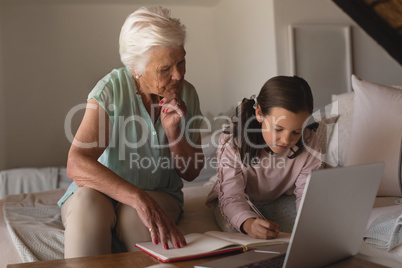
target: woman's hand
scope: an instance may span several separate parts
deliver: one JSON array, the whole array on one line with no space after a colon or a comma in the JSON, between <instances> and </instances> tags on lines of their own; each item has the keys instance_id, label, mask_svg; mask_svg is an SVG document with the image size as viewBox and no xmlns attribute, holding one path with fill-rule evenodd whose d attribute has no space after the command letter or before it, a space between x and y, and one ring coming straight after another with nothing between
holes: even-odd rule
<instances>
[{"instance_id":1,"label":"woman's hand","mask_svg":"<svg viewBox=\"0 0 402 268\"><path fill-rule=\"evenodd\" d=\"M138 214L144 225L148 227L153 243L157 245L160 241L164 249L169 249L168 243L169 239L175 248L179 248L187 245L184 237L173 221L171 217L164 212L154 199L149 196L145 191L139 197L135 208Z\"/></svg>"},{"instance_id":2,"label":"woman's hand","mask_svg":"<svg viewBox=\"0 0 402 268\"><path fill-rule=\"evenodd\" d=\"M161 107L161 120L162 126L165 131L167 135L172 131L177 131L180 126L181 119L185 117L187 113L187 108L184 102L180 97L180 96L175 93L171 93L163 98L160 103Z\"/></svg>"},{"instance_id":3,"label":"woman's hand","mask_svg":"<svg viewBox=\"0 0 402 268\"><path fill-rule=\"evenodd\" d=\"M242 224L242 228L249 236L253 238L264 239L270 239L277 238L279 235L279 225L276 223L258 218L257 219L253 218L249 218Z\"/></svg>"}]
</instances>

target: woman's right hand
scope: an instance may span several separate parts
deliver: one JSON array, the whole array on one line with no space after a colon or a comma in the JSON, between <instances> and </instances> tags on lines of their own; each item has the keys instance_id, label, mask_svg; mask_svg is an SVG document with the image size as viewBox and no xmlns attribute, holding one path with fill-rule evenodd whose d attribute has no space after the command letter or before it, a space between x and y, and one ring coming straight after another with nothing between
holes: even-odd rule
<instances>
[{"instance_id":1,"label":"woman's right hand","mask_svg":"<svg viewBox=\"0 0 402 268\"><path fill-rule=\"evenodd\" d=\"M135 207L140 218L144 224L150 231L151 238L153 243L157 245L160 241L164 249L169 249L168 244L169 239L175 248L179 248L187 245L184 237L173 221L171 217L163 211L156 201L145 192L143 191L138 197Z\"/></svg>"},{"instance_id":2,"label":"woman's right hand","mask_svg":"<svg viewBox=\"0 0 402 268\"><path fill-rule=\"evenodd\" d=\"M271 221L267 221L259 218L249 218L242 224L242 228L249 236L253 238L264 239L273 239L278 237L279 235L279 225L276 223Z\"/></svg>"}]
</instances>

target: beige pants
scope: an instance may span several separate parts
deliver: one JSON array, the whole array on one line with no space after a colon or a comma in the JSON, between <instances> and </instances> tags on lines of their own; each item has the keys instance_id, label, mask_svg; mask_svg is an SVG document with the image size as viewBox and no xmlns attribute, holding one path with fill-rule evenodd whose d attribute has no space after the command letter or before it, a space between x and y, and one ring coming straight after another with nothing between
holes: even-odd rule
<instances>
[{"instance_id":1,"label":"beige pants","mask_svg":"<svg viewBox=\"0 0 402 268\"><path fill-rule=\"evenodd\" d=\"M65 229L64 238L65 258L99 255L112 253L112 233L115 233L117 237L125 246L128 251L136 251L135 244L139 242L150 241L151 239L148 228L141 221L135 209L125 204L118 203L107 196L95 190L85 187L81 187L71 196L67 200L61 208L62 219ZM170 195L161 191L146 191L176 223L181 215L181 209L178 201Z\"/></svg>"}]
</instances>

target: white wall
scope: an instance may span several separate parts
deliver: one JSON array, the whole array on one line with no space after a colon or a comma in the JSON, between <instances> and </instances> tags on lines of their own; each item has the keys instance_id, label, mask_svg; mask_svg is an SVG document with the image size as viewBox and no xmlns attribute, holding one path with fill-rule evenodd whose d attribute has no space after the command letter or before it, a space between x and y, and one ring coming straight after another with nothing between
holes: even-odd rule
<instances>
[{"instance_id":1,"label":"white wall","mask_svg":"<svg viewBox=\"0 0 402 268\"><path fill-rule=\"evenodd\" d=\"M289 54L288 25L295 24L343 24L352 25L352 38L353 72L360 77L369 81L385 84L387 85L402 84L402 66L389 56L387 52L381 47L369 36L345 13L335 4L330 0L274 0L274 5L276 32L276 43L278 59L277 63L279 74L290 75Z\"/></svg>"},{"instance_id":2,"label":"white wall","mask_svg":"<svg viewBox=\"0 0 402 268\"><path fill-rule=\"evenodd\" d=\"M257 93L267 79L278 74L289 74L288 57L287 25L294 23L353 23L342 11L329 0L164 0L118 0L114 2L106 0L84 0L80 1L66 0L0 0L0 169L27 166L65 165L68 150L70 146L64 131L64 120L69 111L76 105L85 103L86 97L96 82L113 68L122 66L118 53L118 35L126 16L140 6L162 4L171 9L173 16L179 18L187 26L188 38L186 46L187 54L187 79L196 86L201 100L201 108L204 114L215 114L226 112L244 98ZM402 84L402 71L399 65L358 27L353 27L355 73L363 78L380 83L393 84ZM82 116L82 111L73 118L73 133L77 128Z\"/></svg>"},{"instance_id":3,"label":"white wall","mask_svg":"<svg viewBox=\"0 0 402 268\"><path fill-rule=\"evenodd\" d=\"M3 24L8 26L3 29L4 73L4 80L7 116L7 166L11 168L25 166L65 165L69 144L64 134L64 119L69 110L75 105L85 102L86 96L97 80L115 65L119 66L117 45L110 41L118 37L118 24L122 23L123 17L120 22L107 19L110 13L106 6L100 6L87 18L87 12L92 9L90 5L34 4L17 2L4 4Z\"/></svg>"},{"instance_id":4,"label":"white wall","mask_svg":"<svg viewBox=\"0 0 402 268\"><path fill-rule=\"evenodd\" d=\"M218 59L218 53L216 48L215 21L215 7L184 7L174 6L172 9L173 14L177 15L186 26L187 30L187 38L186 47L187 53L186 58L187 68L186 79L195 86L199 95L201 105L201 109L203 113L209 112L213 114L219 113L222 102L220 98L211 98L221 91L221 81L219 64Z\"/></svg>"},{"instance_id":5,"label":"white wall","mask_svg":"<svg viewBox=\"0 0 402 268\"><path fill-rule=\"evenodd\" d=\"M121 66L118 51L118 38L121 27L127 15L142 5L144 1L136 5L122 1L117 4L109 4L105 1L101 4L94 4L90 1L79 2L59 1L22 1L0 1L2 12L1 23L7 26L2 29L2 41L4 76L4 95L5 105L1 107L7 111L7 121L2 126L2 134L8 145L8 150L1 150L7 154L7 168L30 166L65 165L68 150L70 146L64 131L64 120L69 111L76 105L85 103L86 97L97 81L112 69ZM188 29L187 53L187 79L196 86L200 95L203 110L211 110L218 111L221 103L219 98L209 98L221 90L213 28L214 15L213 8L216 1L207 1L211 4L196 5L195 0L182 5L164 5L172 10L172 15L181 19ZM73 133L78 126L83 112L74 116ZM172 3L180 2L172 0Z\"/></svg>"},{"instance_id":6,"label":"white wall","mask_svg":"<svg viewBox=\"0 0 402 268\"><path fill-rule=\"evenodd\" d=\"M254 0L250 1L236 0L221 0L217 7L217 28L218 52L221 82L222 86L221 91L222 111L225 112L230 108L232 108L245 97L249 98L253 94L257 94L265 82L271 77L277 74L276 61L277 61L275 47L275 30L273 20L273 0Z\"/></svg>"},{"instance_id":7,"label":"white wall","mask_svg":"<svg viewBox=\"0 0 402 268\"><path fill-rule=\"evenodd\" d=\"M6 151L7 153L6 144L6 116L5 99L5 95L3 83L4 78L3 73L3 62L2 51L3 43L2 45L3 35L1 30L2 28L2 20L0 19L0 170L5 169L7 166L6 159ZM3 14L3 9L1 5L0 6L0 17L1 19Z\"/></svg>"}]
</instances>

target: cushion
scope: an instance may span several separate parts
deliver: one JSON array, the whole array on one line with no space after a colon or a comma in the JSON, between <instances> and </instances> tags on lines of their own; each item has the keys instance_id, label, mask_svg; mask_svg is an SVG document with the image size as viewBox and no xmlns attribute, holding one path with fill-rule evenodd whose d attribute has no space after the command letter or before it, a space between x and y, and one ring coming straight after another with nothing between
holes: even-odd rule
<instances>
[{"instance_id":1,"label":"cushion","mask_svg":"<svg viewBox=\"0 0 402 268\"><path fill-rule=\"evenodd\" d=\"M332 135L335 125L339 117L340 116L336 114L332 115L331 112L331 104L317 110L312 114L312 119L319 124L316 133L318 141L318 146L321 150L322 167L325 168L332 167L325 162L328 146L329 140Z\"/></svg>"},{"instance_id":2,"label":"cushion","mask_svg":"<svg viewBox=\"0 0 402 268\"><path fill-rule=\"evenodd\" d=\"M355 92L353 122L351 140L346 165L354 165L377 162L385 162L385 168L378 193L379 196L402 196L401 191L401 179L399 173L401 157L402 117L402 90L395 88L368 82L360 79L353 75L352 78L352 86Z\"/></svg>"},{"instance_id":3,"label":"cushion","mask_svg":"<svg viewBox=\"0 0 402 268\"><path fill-rule=\"evenodd\" d=\"M349 92L337 95L332 95L331 115L338 115L339 117L335 125L327 147L327 152L325 162L331 166L344 166L346 162L347 155L350 142L353 114L354 96L354 92Z\"/></svg>"},{"instance_id":4,"label":"cushion","mask_svg":"<svg viewBox=\"0 0 402 268\"><path fill-rule=\"evenodd\" d=\"M325 159L325 155L327 152L328 145L329 139L332 135L333 130L336 123L339 117L339 115L334 115L330 114L330 109L326 108L330 106L326 107L318 110L313 113L312 116L313 117L315 122L319 123L316 133L318 141L318 146L321 150L321 155L323 163L324 164Z\"/></svg>"},{"instance_id":5,"label":"cushion","mask_svg":"<svg viewBox=\"0 0 402 268\"><path fill-rule=\"evenodd\" d=\"M213 131L215 132L205 132L201 133L202 139L202 146L203 152L205 159L204 166L200 172L200 173L194 181L197 182L202 182L209 181L207 180L216 174L216 166L217 168L216 161L216 151L218 147L218 139L220 131L218 130ZM208 128L204 128L205 131Z\"/></svg>"},{"instance_id":6,"label":"cushion","mask_svg":"<svg viewBox=\"0 0 402 268\"><path fill-rule=\"evenodd\" d=\"M48 167L44 168L21 168L11 169L0 171L0 199L4 198L7 195L25 193L44 191L59 188L58 182L59 178L59 168L55 167Z\"/></svg>"},{"instance_id":7,"label":"cushion","mask_svg":"<svg viewBox=\"0 0 402 268\"><path fill-rule=\"evenodd\" d=\"M217 162L216 155L216 151L219 145L219 137L223 130L231 121L232 116L230 112L236 110L233 107L226 112L215 116L211 113L207 112L201 125L201 130L202 146L203 152L205 159L204 167L201 171L199 176L194 180L198 182L203 181L207 181L212 176L216 174Z\"/></svg>"},{"instance_id":8,"label":"cushion","mask_svg":"<svg viewBox=\"0 0 402 268\"><path fill-rule=\"evenodd\" d=\"M206 206L205 201L208 194L211 190L213 186L196 186L194 187L187 187L183 188L184 198L184 206L183 208L184 212L181 218L178 223L178 227L184 235L191 233L202 233L213 230L216 231L221 231L215 220L213 209Z\"/></svg>"}]
</instances>

